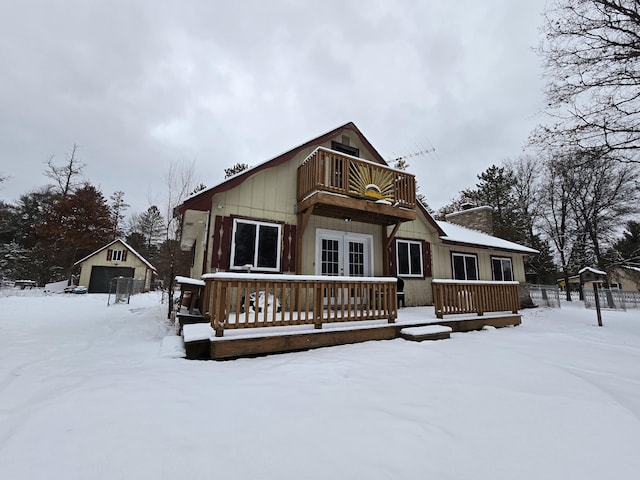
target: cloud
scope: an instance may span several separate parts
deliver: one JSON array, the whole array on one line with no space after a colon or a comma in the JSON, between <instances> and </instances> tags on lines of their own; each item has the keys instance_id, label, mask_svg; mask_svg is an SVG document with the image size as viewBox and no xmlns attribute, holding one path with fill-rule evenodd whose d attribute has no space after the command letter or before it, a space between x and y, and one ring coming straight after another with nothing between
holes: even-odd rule
<instances>
[{"instance_id":1,"label":"cloud","mask_svg":"<svg viewBox=\"0 0 640 480\"><path fill-rule=\"evenodd\" d=\"M537 44L537 27L544 0L523 4L506 0L446 2L384 1L331 1L311 3L291 0L270 2L150 1L27 1L0 5L0 138L1 172L12 177L0 188L0 195L7 201L47 181L40 173L51 153L60 159L77 142L88 179L102 188L106 196L122 189L133 212L145 210L151 198L162 198L163 177L171 161L194 161L201 181L209 186L223 179L223 169L238 162L255 164L348 121L354 121L379 151L389 158L434 145L437 152L409 161L432 207L439 207L460 190L475 184L475 176L493 163L517 155L535 121L534 115L541 104L539 64L529 48Z\"/></svg>"}]
</instances>

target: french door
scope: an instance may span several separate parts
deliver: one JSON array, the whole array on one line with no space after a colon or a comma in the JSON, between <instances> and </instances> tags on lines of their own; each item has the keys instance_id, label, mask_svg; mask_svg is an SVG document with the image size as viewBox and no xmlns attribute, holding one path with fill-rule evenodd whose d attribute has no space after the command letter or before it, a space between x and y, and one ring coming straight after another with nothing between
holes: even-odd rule
<instances>
[{"instance_id":1,"label":"french door","mask_svg":"<svg viewBox=\"0 0 640 480\"><path fill-rule=\"evenodd\" d=\"M372 235L349 233L318 229L316 237L316 274L332 276L353 276L357 277L370 276L372 271Z\"/></svg>"},{"instance_id":2,"label":"french door","mask_svg":"<svg viewBox=\"0 0 640 480\"><path fill-rule=\"evenodd\" d=\"M349 233L318 229L316 236L316 265L315 270L317 275L361 277L371 276L373 267L372 262L372 247L373 237L369 235ZM345 288L338 291L327 292L325 303L332 305L349 302L354 305L364 299L354 298L353 292L349 292Z\"/></svg>"}]
</instances>

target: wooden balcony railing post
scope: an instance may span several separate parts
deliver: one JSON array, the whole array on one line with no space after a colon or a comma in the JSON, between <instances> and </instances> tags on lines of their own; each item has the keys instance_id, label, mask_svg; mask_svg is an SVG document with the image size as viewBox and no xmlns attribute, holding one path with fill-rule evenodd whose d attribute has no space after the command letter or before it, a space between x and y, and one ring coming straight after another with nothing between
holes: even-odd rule
<instances>
[{"instance_id":1,"label":"wooden balcony railing post","mask_svg":"<svg viewBox=\"0 0 640 480\"><path fill-rule=\"evenodd\" d=\"M226 322L225 311L226 288L224 285L224 281L218 281L213 284L212 290L214 293L214 297L211 304L214 305L214 314L212 318L213 326L216 337L222 337L224 333L224 327Z\"/></svg>"},{"instance_id":2,"label":"wooden balcony railing post","mask_svg":"<svg viewBox=\"0 0 640 480\"><path fill-rule=\"evenodd\" d=\"M322 329L323 301L324 283L314 285L313 293L313 307L314 329Z\"/></svg>"}]
</instances>

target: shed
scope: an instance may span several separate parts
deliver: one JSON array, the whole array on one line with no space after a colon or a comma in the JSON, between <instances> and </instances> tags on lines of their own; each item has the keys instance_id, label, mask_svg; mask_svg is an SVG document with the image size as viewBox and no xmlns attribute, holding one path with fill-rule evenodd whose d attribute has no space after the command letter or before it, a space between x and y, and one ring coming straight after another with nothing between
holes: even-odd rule
<instances>
[{"instance_id":1,"label":"shed","mask_svg":"<svg viewBox=\"0 0 640 480\"><path fill-rule=\"evenodd\" d=\"M74 267L80 267L79 285L88 286L88 293L108 293L110 280L115 277L125 277L144 280L144 291L148 291L151 286L152 277L156 270L147 260L122 239L116 239L75 263Z\"/></svg>"}]
</instances>

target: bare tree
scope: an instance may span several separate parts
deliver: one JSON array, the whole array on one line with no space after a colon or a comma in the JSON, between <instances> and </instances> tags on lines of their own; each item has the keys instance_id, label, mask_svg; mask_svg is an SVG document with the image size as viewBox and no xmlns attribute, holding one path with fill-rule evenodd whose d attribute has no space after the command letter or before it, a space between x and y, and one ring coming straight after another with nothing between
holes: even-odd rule
<instances>
[{"instance_id":1,"label":"bare tree","mask_svg":"<svg viewBox=\"0 0 640 480\"><path fill-rule=\"evenodd\" d=\"M513 181L512 190L512 197L519 219L519 226L525 238L529 245L533 247L532 241L536 234L535 229L535 225L539 220L541 213L541 205L539 199L541 192L540 184L542 173L542 168L537 158L527 155L525 155L516 160L505 160L504 165L506 169L512 172Z\"/></svg>"},{"instance_id":2,"label":"bare tree","mask_svg":"<svg viewBox=\"0 0 640 480\"><path fill-rule=\"evenodd\" d=\"M174 214L176 207L183 202L190 192L194 191L193 185L194 177L194 164L180 163L182 164L172 163L165 177L166 197L166 231L164 248L161 248L161 253L162 259L158 259L167 266L165 275L163 280L168 287L169 299L173 299L174 293L173 280L179 271L181 255L179 237L181 222L181 217ZM171 300L169 303L167 318L170 318L173 307Z\"/></svg>"},{"instance_id":3,"label":"bare tree","mask_svg":"<svg viewBox=\"0 0 640 480\"><path fill-rule=\"evenodd\" d=\"M598 147L604 148L606 153L614 153L619 161L640 162L640 3L636 0L553 0L545 14L545 20L542 30L546 38L538 50L545 60L545 71L547 79L548 112L555 120L552 125L539 127L533 134L534 141L556 148L587 149Z\"/></svg>"},{"instance_id":4,"label":"bare tree","mask_svg":"<svg viewBox=\"0 0 640 480\"><path fill-rule=\"evenodd\" d=\"M569 279L570 273L569 260L575 233L575 217L571 208L571 201L572 189L569 174L570 169L568 158L558 155L554 155L545 161L545 177L542 184L540 200L543 211L541 218L542 229L555 248L566 287L566 299L570 302Z\"/></svg>"},{"instance_id":5,"label":"bare tree","mask_svg":"<svg viewBox=\"0 0 640 480\"><path fill-rule=\"evenodd\" d=\"M58 166L53 163L54 156L52 154L47 163L47 169L44 174L54 181L59 193L62 197L66 197L74 188L81 184L82 170L86 165L78 160L77 155L78 146L74 144L70 153L65 155L67 161L62 165Z\"/></svg>"},{"instance_id":6,"label":"bare tree","mask_svg":"<svg viewBox=\"0 0 640 480\"><path fill-rule=\"evenodd\" d=\"M174 215L175 208L180 205L193 189L194 175L194 164L178 163L172 162L164 178L166 191L165 207L166 229L166 239L175 239L179 233L180 223L179 218Z\"/></svg>"},{"instance_id":7,"label":"bare tree","mask_svg":"<svg viewBox=\"0 0 640 480\"><path fill-rule=\"evenodd\" d=\"M575 158L576 162L571 170L572 194L570 200L578 221L587 239L593 257L598 266L603 268L606 262L605 255L606 247L614 242L614 233L623 226L630 216L638 212L638 196L635 184L638 178L638 172L634 165L617 163L610 157L597 150L578 152Z\"/></svg>"}]
</instances>

